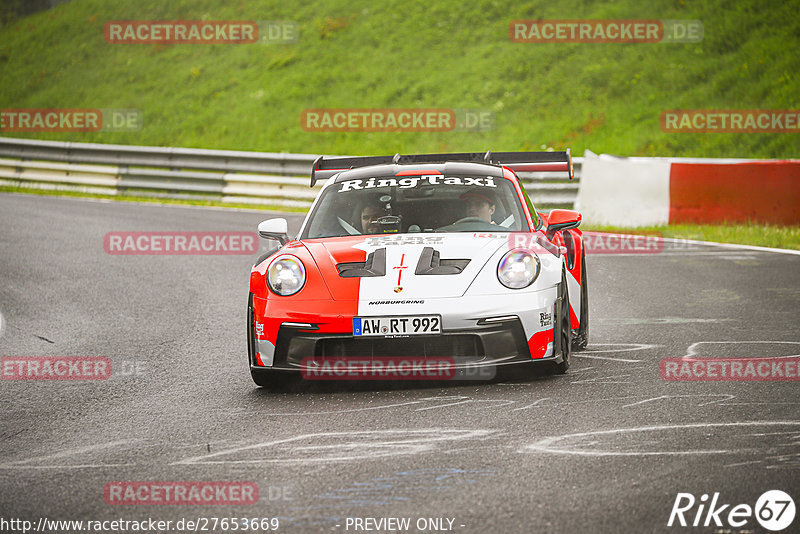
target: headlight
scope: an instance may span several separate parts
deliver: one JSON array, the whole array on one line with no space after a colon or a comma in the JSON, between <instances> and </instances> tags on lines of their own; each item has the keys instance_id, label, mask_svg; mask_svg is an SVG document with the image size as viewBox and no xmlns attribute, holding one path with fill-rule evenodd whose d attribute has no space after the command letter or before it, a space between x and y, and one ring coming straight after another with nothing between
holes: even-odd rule
<instances>
[{"instance_id":1,"label":"headlight","mask_svg":"<svg viewBox=\"0 0 800 534\"><path fill-rule=\"evenodd\" d=\"M505 254L498 264L497 272L498 280L505 286L511 289L522 289L532 284L538 276L540 269L540 262L536 254L519 250L512 250Z\"/></svg>"},{"instance_id":2,"label":"headlight","mask_svg":"<svg viewBox=\"0 0 800 534\"><path fill-rule=\"evenodd\" d=\"M283 296L288 296L297 293L304 285L306 278L306 272L303 263L296 257L289 255L284 255L275 259L270 266L267 273L267 282L271 290L277 294Z\"/></svg>"}]
</instances>

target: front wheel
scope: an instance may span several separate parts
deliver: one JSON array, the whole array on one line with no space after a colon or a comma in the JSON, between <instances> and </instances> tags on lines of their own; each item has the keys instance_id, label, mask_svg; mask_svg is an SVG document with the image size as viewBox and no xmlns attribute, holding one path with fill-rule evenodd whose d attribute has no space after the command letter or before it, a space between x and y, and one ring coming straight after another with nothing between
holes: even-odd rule
<instances>
[{"instance_id":1,"label":"front wheel","mask_svg":"<svg viewBox=\"0 0 800 534\"><path fill-rule=\"evenodd\" d=\"M588 296L588 284L586 271L585 252L582 252L581 263L582 263L581 272L581 285L580 308L580 321L579 328L573 331L572 349L578 351L583 350L587 347L588 343L589 315Z\"/></svg>"},{"instance_id":2,"label":"front wheel","mask_svg":"<svg viewBox=\"0 0 800 534\"><path fill-rule=\"evenodd\" d=\"M572 334L570 317L569 298L569 293L565 275L562 273L562 281L559 290L559 324L558 334L560 337L560 347L562 354L562 362L555 365L554 373L558 374L565 374L570 365L570 358L572 350Z\"/></svg>"}]
</instances>

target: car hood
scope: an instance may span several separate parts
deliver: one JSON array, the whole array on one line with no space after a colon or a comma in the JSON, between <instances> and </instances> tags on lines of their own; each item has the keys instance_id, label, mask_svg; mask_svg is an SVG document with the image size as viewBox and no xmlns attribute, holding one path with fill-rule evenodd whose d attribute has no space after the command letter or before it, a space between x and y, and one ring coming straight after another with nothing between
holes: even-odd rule
<instances>
[{"instance_id":1,"label":"car hood","mask_svg":"<svg viewBox=\"0 0 800 534\"><path fill-rule=\"evenodd\" d=\"M334 299L411 299L457 297L464 295L491 257L501 248L508 249L508 234L465 233L407 234L375 236L358 236L305 240L304 244L312 255Z\"/></svg>"}]
</instances>

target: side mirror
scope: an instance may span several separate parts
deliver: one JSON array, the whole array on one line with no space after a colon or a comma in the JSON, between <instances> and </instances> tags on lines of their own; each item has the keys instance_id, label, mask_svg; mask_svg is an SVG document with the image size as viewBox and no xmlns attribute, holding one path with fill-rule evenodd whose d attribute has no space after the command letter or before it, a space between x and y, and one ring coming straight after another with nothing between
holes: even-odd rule
<instances>
[{"instance_id":1,"label":"side mirror","mask_svg":"<svg viewBox=\"0 0 800 534\"><path fill-rule=\"evenodd\" d=\"M289 240L288 235L288 227L286 219L282 218L276 218L263 221L258 225L258 232L260 237L267 239L277 239L282 246Z\"/></svg>"},{"instance_id":2,"label":"side mirror","mask_svg":"<svg viewBox=\"0 0 800 534\"><path fill-rule=\"evenodd\" d=\"M548 224L547 229L549 233L567 229L577 228L580 224L583 216L578 212L573 210L559 209L553 209L548 216Z\"/></svg>"}]
</instances>

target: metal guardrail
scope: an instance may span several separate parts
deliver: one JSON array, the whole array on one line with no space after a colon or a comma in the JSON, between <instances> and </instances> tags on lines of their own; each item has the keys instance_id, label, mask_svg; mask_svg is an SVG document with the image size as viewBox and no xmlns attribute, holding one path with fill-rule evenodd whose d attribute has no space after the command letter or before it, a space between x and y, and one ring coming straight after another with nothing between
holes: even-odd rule
<instances>
[{"instance_id":1,"label":"metal guardrail","mask_svg":"<svg viewBox=\"0 0 800 534\"><path fill-rule=\"evenodd\" d=\"M270 173L295 175L310 174L310 169L316 156L304 154L276 153L160 147L43 141L0 137L0 156L18 159L125 165L130 166L159 167L234 172Z\"/></svg>"},{"instance_id":2,"label":"metal guardrail","mask_svg":"<svg viewBox=\"0 0 800 534\"><path fill-rule=\"evenodd\" d=\"M316 155L120 145L45 141L0 137L0 185L109 194L125 194L174 198L192 198L233 202L298 207L309 207L322 184L309 189L308 180ZM576 179L571 181L557 173L520 173L523 184L537 206L544 208L573 206L577 195L582 158L573 158Z\"/></svg>"}]
</instances>

